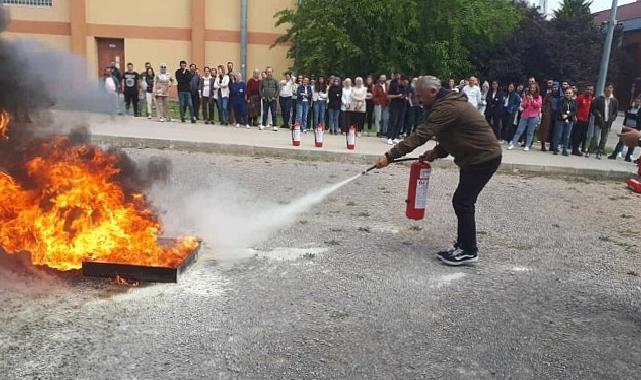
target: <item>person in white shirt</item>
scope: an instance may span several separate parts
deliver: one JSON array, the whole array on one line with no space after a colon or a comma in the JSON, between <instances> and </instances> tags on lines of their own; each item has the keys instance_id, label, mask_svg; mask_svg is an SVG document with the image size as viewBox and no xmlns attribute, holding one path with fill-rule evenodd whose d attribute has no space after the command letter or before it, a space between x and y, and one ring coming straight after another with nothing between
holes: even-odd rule
<instances>
[{"instance_id":1,"label":"person in white shirt","mask_svg":"<svg viewBox=\"0 0 641 380\"><path fill-rule=\"evenodd\" d=\"M119 109L119 94L118 82L112 74L111 67L104 68L104 74L100 81L101 86L105 94L107 95L109 104L110 112L114 114L118 113Z\"/></svg>"},{"instance_id":2,"label":"person in white shirt","mask_svg":"<svg viewBox=\"0 0 641 380\"><path fill-rule=\"evenodd\" d=\"M290 119L292 111L293 81L292 75L289 71L284 74L284 79L279 82L279 103L284 124L284 128L290 128Z\"/></svg>"},{"instance_id":3,"label":"person in white shirt","mask_svg":"<svg viewBox=\"0 0 641 380\"><path fill-rule=\"evenodd\" d=\"M214 89L219 93L218 100L218 108L220 121L222 125L228 125L229 123L228 107L229 103L229 88L230 78L228 74L226 74L223 66L219 64L218 69L218 74L219 74L216 78L214 85Z\"/></svg>"},{"instance_id":4,"label":"person in white shirt","mask_svg":"<svg viewBox=\"0 0 641 380\"><path fill-rule=\"evenodd\" d=\"M476 77L471 76L467 85L462 89L463 93L468 97L468 102L474 106L477 110L481 106L482 98L481 91L478 85L478 81Z\"/></svg>"},{"instance_id":5,"label":"person in white shirt","mask_svg":"<svg viewBox=\"0 0 641 380\"><path fill-rule=\"evenodd\" d=\"M347 131L351 122L350 115L351 108L351 103L352 83L350 78L346 78L343 82L343 86L341 100L341 104L342 122L343 126L342 128L343 133Z\"/></svg>"}]
</instances>

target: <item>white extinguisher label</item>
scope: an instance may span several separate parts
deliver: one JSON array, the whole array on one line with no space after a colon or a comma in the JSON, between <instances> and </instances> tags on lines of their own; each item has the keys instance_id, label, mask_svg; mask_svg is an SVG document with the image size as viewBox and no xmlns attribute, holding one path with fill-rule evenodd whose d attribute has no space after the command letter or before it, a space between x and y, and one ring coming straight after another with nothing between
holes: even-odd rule
<instances>
[{"instance_id":1,"label":"white extinguisher label","mask_svg":"<svg viewBox=\"0 0 641 380\"><path fill-rule=\"evenodd\" d=\"M355 136L354 129L350 128L348 133L347 140L347 141L349 145L354 145L355 143Z\"/></svg>"},{"instance_id":2,"label":"white extinguisher label","mask_svg":"<svg viewBox=\"0 0 641 380\"><path fill-rule=\"evenodd\" d=\"M295 128L294 131L293 137L294 141L300 141L301 136L301 132L299 128Z\"/></svg>"},{"instance_id":3,"label":"white extinguisher label","mask_svg":"<svg viewBox=\"0 0 641 380\"><path fill-rule=\"evenodd\" d=\"M315 132L316 132L316 142L320 143L323 142L323 132L324 132L322 128L317 128Z\"/></svg>"},{"instance_id":4,"label":"white extinguisher label","mask_svg":"<svg viewBox=\"0 0 641 380\"><path fill-rule=\"evenodd\" d=\"M414 205L414 209L425 209L427 201L428 189L429 185L430 169L421 169L417 182L416 187L416 193Z\"/></svg>"}]
</instances>

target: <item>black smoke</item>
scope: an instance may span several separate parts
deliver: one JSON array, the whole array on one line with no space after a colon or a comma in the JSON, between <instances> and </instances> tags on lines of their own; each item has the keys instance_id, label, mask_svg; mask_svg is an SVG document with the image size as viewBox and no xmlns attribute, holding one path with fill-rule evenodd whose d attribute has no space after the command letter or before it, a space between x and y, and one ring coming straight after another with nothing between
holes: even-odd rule
<instances>
[{"instance_id":1,"label":"black smoke","mask_svg":"<svg viewBox=\"0 0 641 380\"><path fill-rule=\"evenodd\" d=\"M67 139L66 145L86 145L88 153L100 148L91 145L89 127L82 117L83 112L102 113L108 114L111 110L109 99L100 90L98 80L88 79L86 60L67 51L52 49L30 39L19 39L11 40L3 37L2 33L10 21L8 10L0 5L0 108L10 111L11 121L9 128L9 141L0 141L0 170L7 172L24 186L28 186L29 181L24 164L40 152L38 148L63 134ZM127 194L144 191L157 181L167 181L171 172L171 165L169 160L157 156L145 162L131 160L124 151L115 147L111 147L106 150L118 157L120 170L115 179L122 185ZM63 113L67 124L71 118L73 125L61 126L56 115ZM119 122L116 117L112 122Z\"/></svg>"}]
</instances>

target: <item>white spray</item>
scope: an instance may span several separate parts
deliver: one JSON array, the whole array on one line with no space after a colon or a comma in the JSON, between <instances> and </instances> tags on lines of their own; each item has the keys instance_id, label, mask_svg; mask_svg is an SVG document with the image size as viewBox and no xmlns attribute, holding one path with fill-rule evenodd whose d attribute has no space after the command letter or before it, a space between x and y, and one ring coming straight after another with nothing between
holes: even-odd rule
<instances>
[{"instance_id":1,"label":"white spray","mask_svg":"<svg viewBox=\"0 0 641 380\"><path fill-rule=\"evenodd\" d=\"M187 193L183 190L160 187L154 188L149 196L153 203L170 207L161 216L167 236L188 233L198 235L209 245L213 247L216 260L229 260L254 255L249 248L266 239L275 232L294 223L299 216L324 200L332 193L360 177L362 173L337 183L311 192L287 204L281 204L265 201L257 201L255 195L230 183L219 183L207 187L207 191Z\"/></svg>"}]
</instances>

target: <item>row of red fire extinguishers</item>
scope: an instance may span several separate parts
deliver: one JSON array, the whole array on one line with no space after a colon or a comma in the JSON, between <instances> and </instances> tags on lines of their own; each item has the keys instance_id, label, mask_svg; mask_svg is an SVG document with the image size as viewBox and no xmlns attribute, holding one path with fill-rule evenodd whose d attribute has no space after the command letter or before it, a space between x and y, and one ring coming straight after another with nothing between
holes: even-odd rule
<instances>
[{"instance_id":1,"label":"row of red fire extinguishers","mask_svg":"<svg viewBox=\"0 0 641 380\"><path fill-rule=\"evenodd\" d=\"M347 149L351 150L355 150L357 130L355 125L351 125L347 130L346 137ZM314 129L315 145L316 147L321 148L323 147L324 127L320 124ZM292 146L301 146L301 129L299 124L295 124L292 128Z\"/></svg>"},{"instance_id":2,"label":"row of red fire extinguishers","mask_svg":"<svg viewBox=\"0 0 641 380\"><path fill-rule=\"evenodd\" d=\"M413 220L420 220L424 219L429 183L431 172L431 166L428 162L419 161L418 158L405 158L392 161L395 163L410 161L416 161L410 167L410 172L408 190L406 202L406 217ZM357 128L354 124L348 128L346 135L346 144L348 150L355 150ZM319 148L323 148L324 127L319 124L314 130L315 142L315 146ZM301 142L301 129L299 124L295 124L292 128L292 146L300 146ZM373 166L361 173L364 174L376 168L376 166Z\"/></svg>"}]
</instances>

